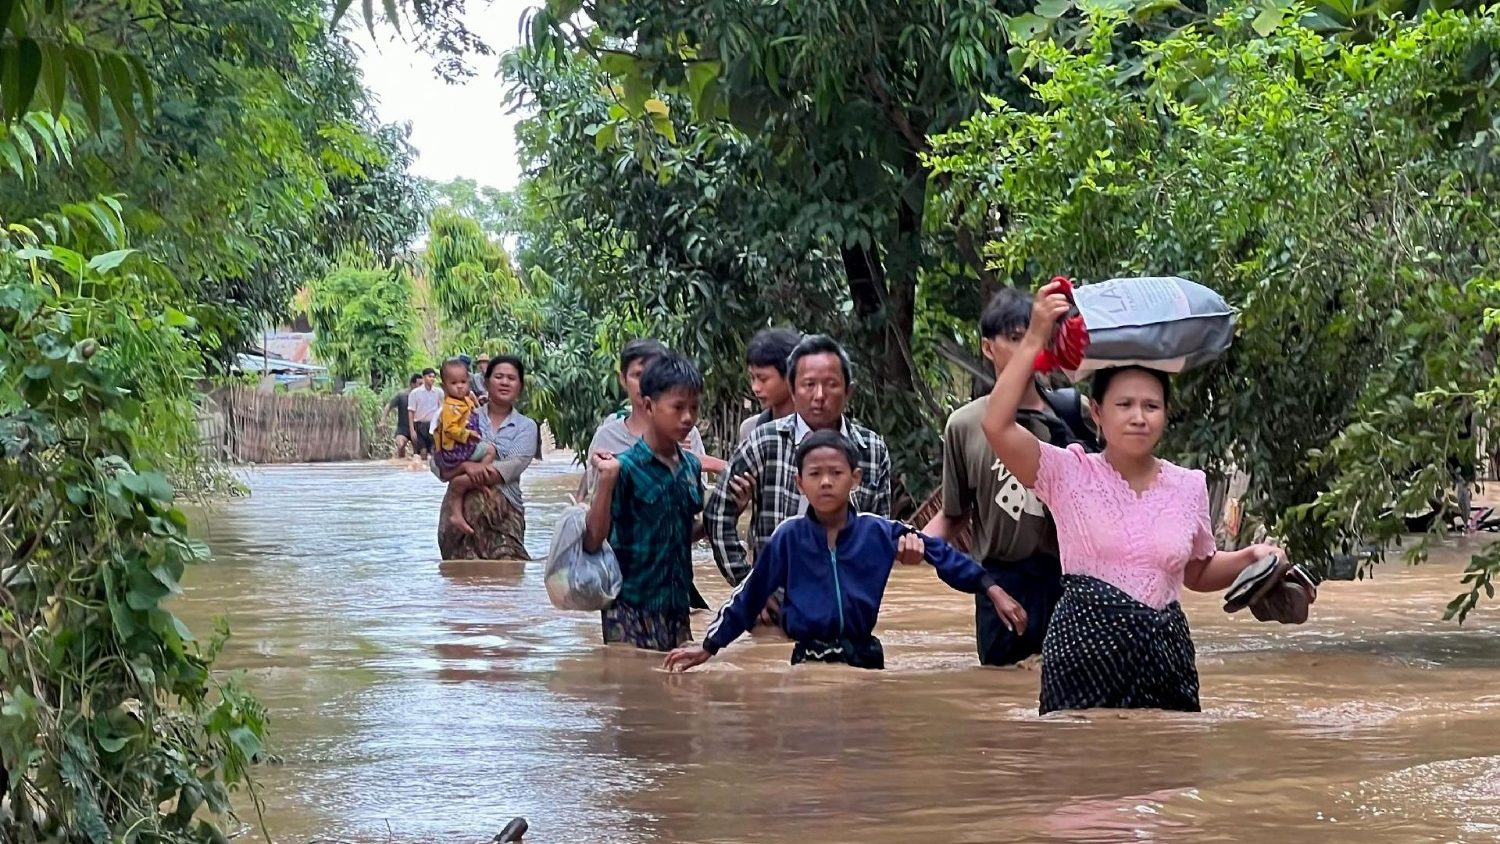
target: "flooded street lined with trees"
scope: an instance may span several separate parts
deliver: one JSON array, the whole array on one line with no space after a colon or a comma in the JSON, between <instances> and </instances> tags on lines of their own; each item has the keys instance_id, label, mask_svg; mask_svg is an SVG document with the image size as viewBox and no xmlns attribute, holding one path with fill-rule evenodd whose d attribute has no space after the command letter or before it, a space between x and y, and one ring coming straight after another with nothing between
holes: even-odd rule
<instances>
[{"instance_id":1,"label":"flooded street lined with trees","mask_svg":"<svg viewBox=\"0 0 1500 844\"><path fill-rule=\"evenodd\" d=\"M880 620L889 670L873 673L786 664L790 643L763 639L738 643L707 668L682 676L658 671L659 657L599 646L597 616L553 610L542 587L541 564L440 564L434 538L437 504L426 473L384 464L266 467L247 474L253 495L195 515L216 559L192 572L177 610L198 630L225 612L235 632L220 665L246 671L247 683L272 712L268 752L280 760L254 772L264 789L267 827L278 841L351 840L485 841L515 814L529 818L532 840L637 842L968 841L1268 841L1386 842L1492 840L1500 829L1500 662L1493 614L1481 609L1462 628L1440 619L1461 567L1459 548L1445 549L1420 569L1386 566L1373 580L1325 584L1310 624L1287 628L1223 614L1215 597L1194 595L1187 608L1199 648L1206 711L1201 715L1138 713L1036 717L1037 671L977 668L973 655L972 602L921 570L897 570ZM577 476L565 456L552 455L527 473L528 548L539 557ZM698 583L715 606L727 591L706 557L697 566Z\"/></svg>"}]
</instances>

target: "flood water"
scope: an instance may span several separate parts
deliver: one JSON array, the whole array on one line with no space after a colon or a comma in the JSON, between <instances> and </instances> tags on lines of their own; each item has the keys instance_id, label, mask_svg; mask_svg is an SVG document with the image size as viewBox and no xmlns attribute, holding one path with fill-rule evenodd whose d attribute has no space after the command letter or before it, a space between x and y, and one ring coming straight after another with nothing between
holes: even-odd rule
<instances>
[{"instance_id":1,"label":"flood water","mask_svg":"<svg viewBox=\"0 0 1500 844\"><path fill-rule=\"evenodd\" d=\"M530 819L528 842L731 842L1312 841L1333 842L1492 841L1500 837L1500 623L1486 605L1463 627L1441 621L1442 608L1458 589L1461 547L1416 570L1388 564L1373 581L1325 585L1309 624L1291 629L1224 614L1212 597L1191 596L1187 608L1198 647L1205 713L1037 717L1036 671L980 669L973 654L973 598L946 590L928 567L897 568L880 618L888 671L788 665L789 643L743 640L700 669L681 676L659 671L659 658L600 646L597 616L554 610L544 594L540 561L521 567L440 568L434 532L441 489L429 474L379 463L254 469L247 477L254 495L194 516L218 558L192 572L179 611L201 633L226 614L235 634L219 667L240 669L272 714L270 748L284 763L258 768L274 841L486 841L515 814ZM540 558L576 474L556 456L528 473L529 548ZM705 553L697 580L712 604L728 592Z\"/></svg>"}]
</instances>

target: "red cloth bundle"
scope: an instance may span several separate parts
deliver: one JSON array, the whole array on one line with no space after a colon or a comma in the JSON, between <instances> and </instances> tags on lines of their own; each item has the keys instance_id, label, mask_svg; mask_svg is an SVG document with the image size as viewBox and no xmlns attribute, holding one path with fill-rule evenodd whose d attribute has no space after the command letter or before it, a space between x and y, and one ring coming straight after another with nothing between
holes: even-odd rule
<instances>
[{"instance_id":1,"label":"red cloth bundle","mask_svg":"<svg viewBox=\"0 0 1500 844\"><path fill-rule=\"evenodd\" d=\"M1058 322L1054 329L1053 337L1045 349L1038 354L1034 361L1034 368L1037 372L1046 373L1059 369L1071 372L1077 370L1083 362L1089 343L1089 337L1082 316L1075 310ZM1069 279L1059 276L1052 280L1061 286L1058 291L1073 301L1073 286Z\"/></svg>"}]
</instances>

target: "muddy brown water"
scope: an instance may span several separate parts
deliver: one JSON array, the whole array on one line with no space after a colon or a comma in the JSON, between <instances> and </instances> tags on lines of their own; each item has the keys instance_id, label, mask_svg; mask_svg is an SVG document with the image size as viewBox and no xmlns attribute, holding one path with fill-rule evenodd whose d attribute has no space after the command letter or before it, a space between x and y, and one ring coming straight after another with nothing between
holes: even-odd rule
<instances>
[{"instance_id":1,"label":"muddy brown water","mask_svg":"<svg viewBox=\"0 0 1500 844\"><path fill-rule=\"evenodd\" d=\"M485 841L516 814L531 820L530 842L672 842L1311 841L1330 842L1495 841L1500 835L1500 624L1487 606L1462 627L1440 620L1443 606L1456 592L1465 546L1451 545L1423 568L1384 567L1372 581L1325 585L1310 624L1290 629L1225 615L1211 596L1192 596L1187 607L1198 647L1205 713L1037 717L1037 672L978 668L973 654L973 598L948 591L927 568L897 570L879 624L889 663L886 672L789 665L786 641L742 641L686 676L662 673L658 657L600 647L597 617L553 610L542 587L541 565L439 568L434 528L441 491L428 474L383 463L259 468L247 476L254 495L194 516L217 559L193 571L178 611L200 632L226 614L235 633L220 666L240 670L272 713L270 747L285 763L257 769L274 841ZM555 458L528 473L529 547L540 558L576 474ZM728 592L704 553L697 580L713 604Z\"/></svg>"}]
</instances>

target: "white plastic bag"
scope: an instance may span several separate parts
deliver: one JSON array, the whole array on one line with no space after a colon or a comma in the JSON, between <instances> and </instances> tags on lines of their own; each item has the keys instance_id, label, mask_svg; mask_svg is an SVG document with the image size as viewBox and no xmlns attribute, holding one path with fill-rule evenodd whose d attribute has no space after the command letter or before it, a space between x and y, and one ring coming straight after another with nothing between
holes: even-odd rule
<instances>
[{"instance_id":1,"label":"white plastic bag","mask_svg":"<svg viewBox=\"0 0 1500 844\"><path fill-rule=\"evenodd\" d=\"M544 577L547 593L553 605L559 609L579 611L597 611L605 609L618 597L623 581L618 561L606 541L597 553L586 553L583 549L583 538L588 504L575 504L566 508L559 519L548 555Z\"/></svg>"},{"instance_id":2,"label":"white plastic bag","mask_svg":"<svg viewBox=\"0 0 1500 844\"><path fill-rule=\"evenodd\" d=\"M1233 336L1234 311L1219 294L1198 283L1176 277L1119 278L1074 288L1074 300L1088 333L1089 344L1079 369L1065 373L1074 380L1100 368L1137 365L1168 372L1180 372L1210 362L1228 349Z\"/></svg>"}]
</instances>

